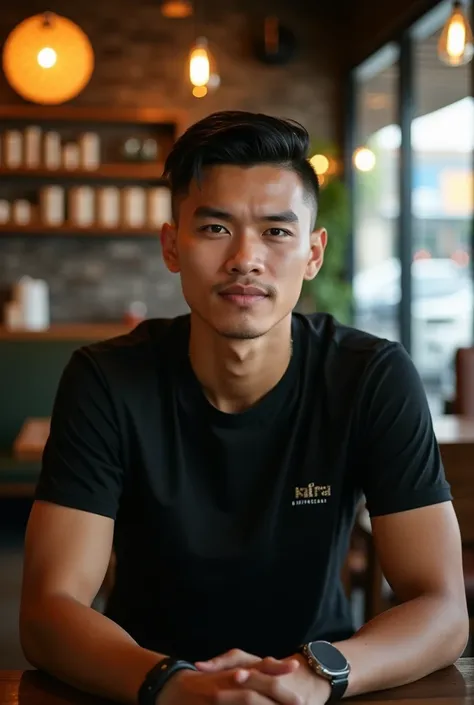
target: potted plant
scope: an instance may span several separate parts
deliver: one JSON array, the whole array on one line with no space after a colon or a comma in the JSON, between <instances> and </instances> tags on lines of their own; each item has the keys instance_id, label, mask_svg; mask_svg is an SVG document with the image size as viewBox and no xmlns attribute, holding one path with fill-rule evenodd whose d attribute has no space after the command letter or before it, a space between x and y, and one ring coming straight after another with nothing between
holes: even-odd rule
<instances>
[{"instance_id":1,"label":"potted plant","mask_svg":"<svg viewBox=\"0 0 474 705\"><path fill-rule=\"evenodd\" d=\"M313 280L304 282L298 309L305 312L312 312L316 311L330 313L342 323L350 324L351 316L352 287L347 278L347 251L349 239L350 216L349 211L349 196L347 187L336 171L337 162L334 157L328 156L332 166L321 180L321 185L317 221L317 227L324 227L328 233L328 240L322 268ZM329 154L327 149L316 153Z\"/></svg>"}]
</instances>

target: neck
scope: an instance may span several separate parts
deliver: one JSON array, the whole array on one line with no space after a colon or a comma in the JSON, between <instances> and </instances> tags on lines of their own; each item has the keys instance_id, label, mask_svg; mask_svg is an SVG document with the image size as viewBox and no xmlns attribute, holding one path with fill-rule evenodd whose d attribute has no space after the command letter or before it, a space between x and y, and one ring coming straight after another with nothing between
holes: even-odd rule
<instances>
[{"instance_id":1,"label":"neck","mask_svg":"<svg viewBox=\"0 0 474 705\"><path fill-rule=\"evenodd\" d=\"M191 313L191 323L189 351L192 368L203 389L206 396L212 405L221 411L228 413L239 413L253 406L279 382L288 367L292 352L291 333L291 313L269 332L257 338L243 340L226 338L218 334L201 319Z\"/></svg>"}]
</instances>

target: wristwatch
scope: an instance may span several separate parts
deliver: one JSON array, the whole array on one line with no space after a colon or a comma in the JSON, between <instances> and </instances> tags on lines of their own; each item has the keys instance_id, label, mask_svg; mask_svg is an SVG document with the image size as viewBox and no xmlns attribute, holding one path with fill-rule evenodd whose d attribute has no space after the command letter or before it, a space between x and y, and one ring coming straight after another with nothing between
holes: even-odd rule
<instances>
[{"instance_id":1,"label":"wristwatch","mask_svg":"<svg viewBox=\"0 0 474 705\"><path fill-rule=\"evenodd\" d=\"M348 679L350 671L350 666L344 655L335 647L330 643L326 641L313 641L304 645L301 650L308 662L309 667L318 675L329 681L331 685L331 695L328 702L333 702L342 699L348 685Z\"/></svg>"}]
</instances>

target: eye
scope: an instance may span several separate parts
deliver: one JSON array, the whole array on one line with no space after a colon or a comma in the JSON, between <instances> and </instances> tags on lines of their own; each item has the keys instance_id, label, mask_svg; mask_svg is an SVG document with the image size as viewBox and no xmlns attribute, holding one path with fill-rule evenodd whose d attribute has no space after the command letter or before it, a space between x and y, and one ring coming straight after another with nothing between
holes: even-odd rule
<instances>
[{"instance_id":1,"label":"eye","mask_svg":"<svg viewBox=\"0 0 474 705\"><path fill-rule=\"evenodd\" d=\"M285 229L279 228L271 228L266 231L270 236L275 237L281 238L282 237L288 237L293 236L291 232Z\"/></svg>"},{"instance_id":2,"label":"eye","mask_svg":"<svg viewBox=\"0 0 474 705\"><path fill-rule=\"evenodd\" d=\"M223 226L218 224L208 224L210 225L201 226L198 230L201 232L206 232L212 234L217 234L215 235L222 234L229 231Z\"/></svg>"}]
</instances>

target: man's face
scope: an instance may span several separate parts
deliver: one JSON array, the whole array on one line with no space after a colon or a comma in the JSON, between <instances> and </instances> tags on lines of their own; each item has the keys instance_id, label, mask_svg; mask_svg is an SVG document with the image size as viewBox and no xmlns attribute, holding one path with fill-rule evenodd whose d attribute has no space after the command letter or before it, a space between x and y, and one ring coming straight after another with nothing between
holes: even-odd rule
<instances>
[{"instance_id":1,"label":"man's face","mask_svg":"<svg viewBox=\"0 0 474 705\"><path fill-rule=\"evenodd\" d=\"M180 273L184 296L191 310L220 335L238 339L258 337L266 333L291 313L298 300L304 279L312 279L321 267L326 239L325 230L311 232L315 206L307 199L299 176L291 170L269 165L260 165L248 168L233 166L215 166L206 170L199 186L194 180L187 195L179 201L179 221L176 228L166 225L162 233L163 257L170 271Z\"/></svg>"}]
</instances>

